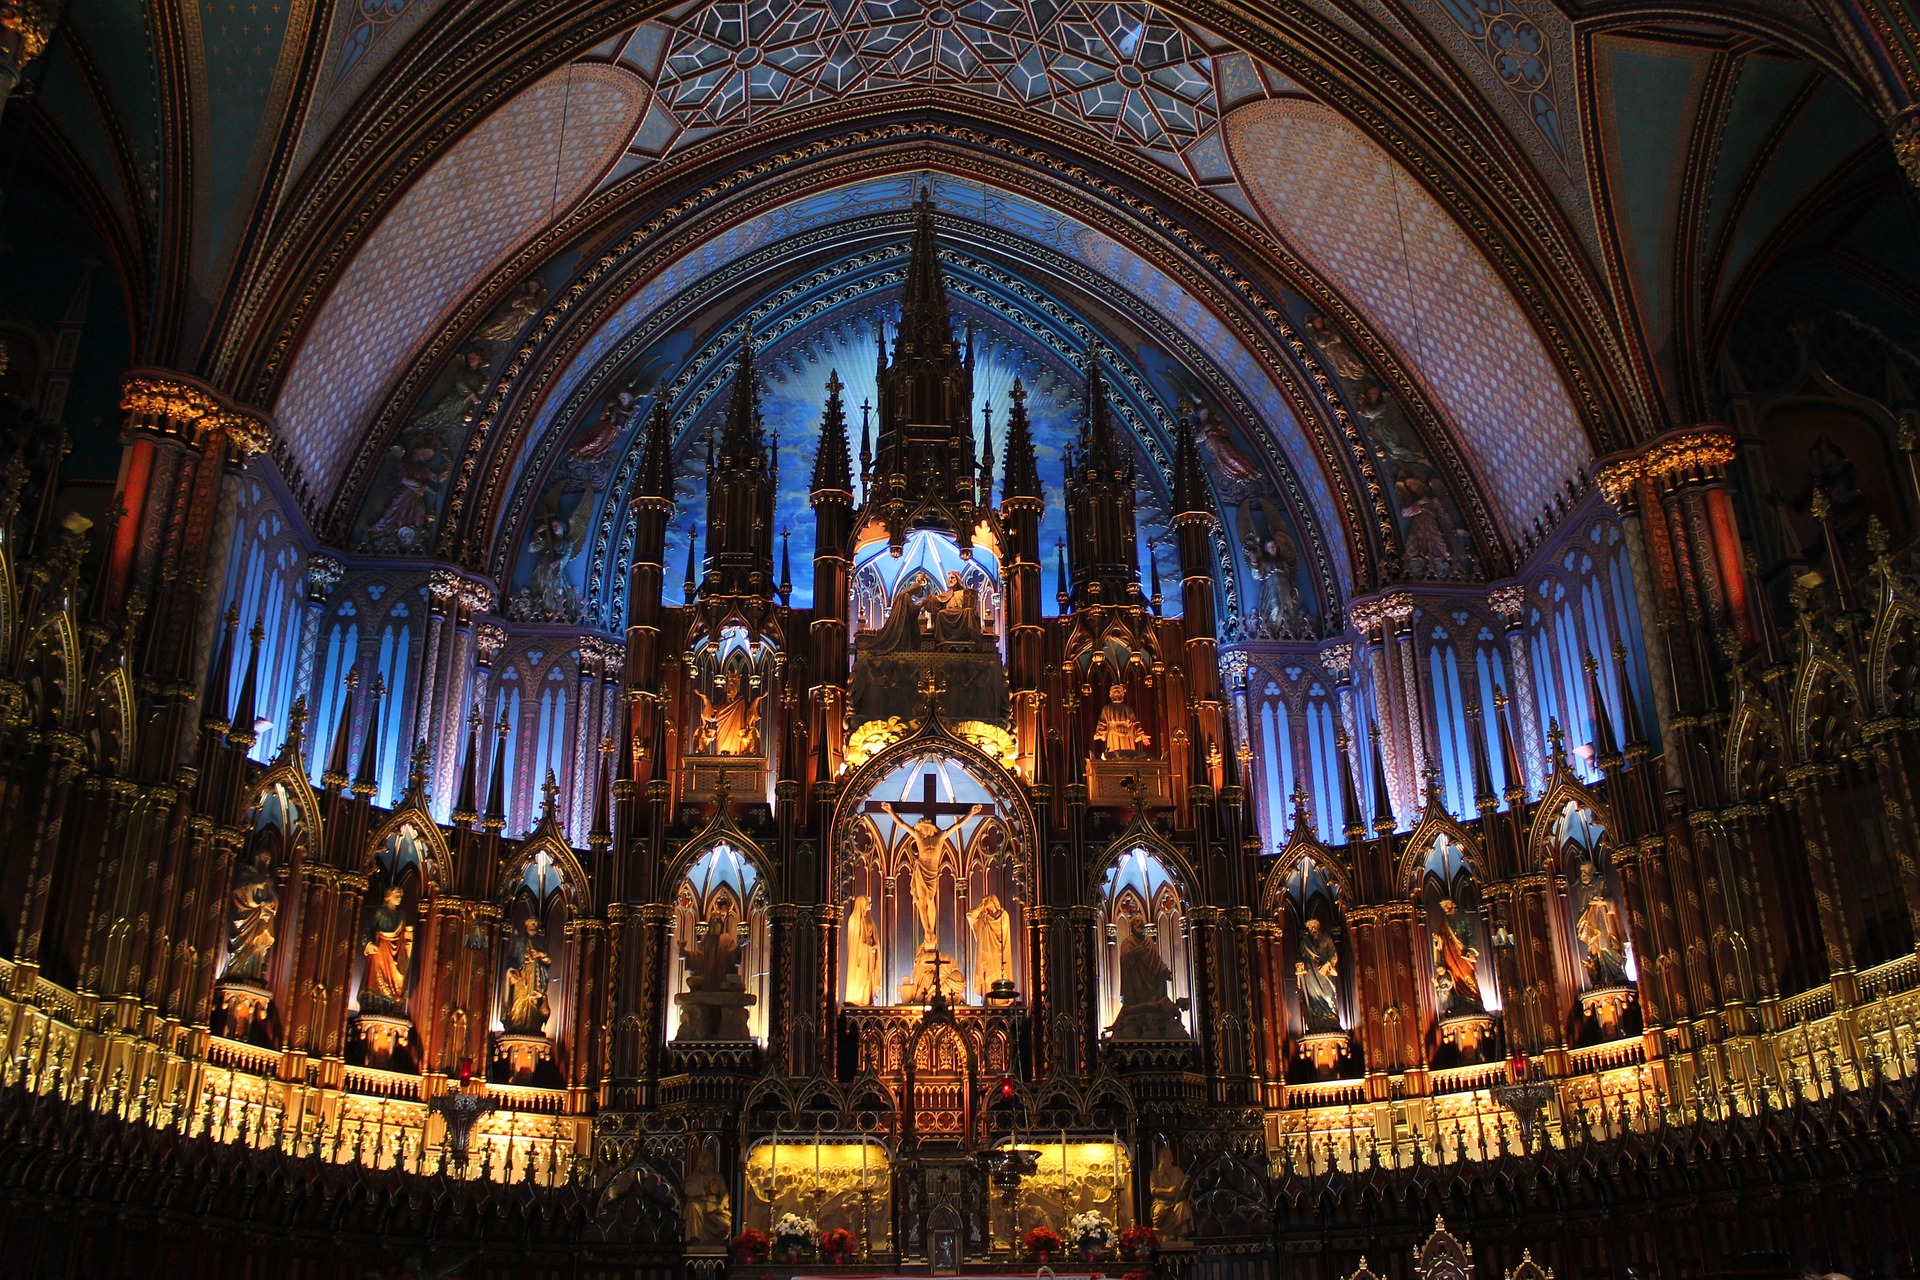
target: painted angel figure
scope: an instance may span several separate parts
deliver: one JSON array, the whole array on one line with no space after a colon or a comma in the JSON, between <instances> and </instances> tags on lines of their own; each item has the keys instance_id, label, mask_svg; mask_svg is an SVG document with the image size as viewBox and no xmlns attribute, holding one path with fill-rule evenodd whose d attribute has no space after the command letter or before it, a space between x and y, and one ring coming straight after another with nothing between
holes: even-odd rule
<instances>
[{"instance_id":1,"label":"painted angel figure","mask_svg":"<svg viewBox=\"0 0 1920 1280\"><path fill-rule=\"evenodd\" d=\"M586 540L595 495L592 490L584 491L568 516L562 517L559 510L560 494L556 489L537 517L525 547L535 562L529 585L519 596L520 610L527 620L556 621L578 621L585 607L580 593L570 579L569 568Z\"/></svg>"},{"instance_id":2,"label":"painted angel figure","mask_svg":"<svg viewBox=\"0 0 1920 1280\"><path fill-rule=\"evenodd\" d=\"M1288 638L1298 629L1299 595L1296 583L1299 555L1278 508L1265 498L1241 504L1237 519L1239 537L1249 571L1257 584L1249 632L1260 638Z\"/></svg>"},{"instance_id":3,"label":"painted angel figure","mask_svg":"<svg viewBox=\"0 0 1920 1280\"><path fill-rule=\"evenodd\" d=\"M474 336L479 341L498 348L511 343L544 305L549 295L549 288L545 280L533 275L523 282L493 314Z\"/></svg>"},{"instance_id":4,"label":"painted angel figure","mask_svg":"<svg viewBox=\"0 0 1920 1280\"><path fill-rule=\"evenodd\" d=\"M470 420L482 401L491 373L491 366L485 354L477 347L468 347L455 357L451 365L452 376L446 390L439 399L416 417L408 429L409 439L429 437L438 445L444 445L452 429Z\"/></svg>"}]
</instances>

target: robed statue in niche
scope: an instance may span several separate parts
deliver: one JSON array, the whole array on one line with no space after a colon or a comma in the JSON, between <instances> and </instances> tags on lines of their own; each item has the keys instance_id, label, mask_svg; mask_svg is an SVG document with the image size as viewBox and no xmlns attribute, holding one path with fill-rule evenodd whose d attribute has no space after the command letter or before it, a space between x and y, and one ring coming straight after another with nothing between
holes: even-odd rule
<instances>
[{"instance_id":1,"label":"robed statue in niche","mask_svg":"<svg viewBox=\"0 0 1920 1280\"><path fill-rule=\"evenodd\" d=\"M1577 881L1573 887L1574 933L1583 949L1582 961L1590 986L1597 988L1629 985L1626 964L1627 941L1619 914L1604 878L1598 874L1592 859L1581 860Z\"/></svg>"},{"instance_id":2,"label":"robed statue in niche","mask_svg":"<svg viewBox=\"0 0 1920 1280\"><path fill-rule=\"evenodd\" d=\"M1108 1035L1118 1040L1175 1040L1189 1038L1181 1013L1184 1002L1177 1004L1171 996L1172 971L1152 939L1148 937L1143 917L1138 912L1122 914L1119 920L1119 983L1121 1007Z\"/></svg>"},{"instance_id":3,"label":"robed statue in niche","mask_svg":"<svg viewBox=\"0 0 1920 1280\"><path fill-rule=\"evenodd\" d=\"M979 591L957 571L948 571L944 589L940 589L923 575L915 575L895 594L884 626L860 642L861 651L875 656L903 652L936 651L980 652L998 651L996 641L983 625Z\"/></svg>"},{"instance_id":4,"label":"robed statue in niche","mask_svg":"<svg viewBox=\"0 0 1920 1280\"><path fill-rule=\"evenodd\" d=\"M684 943L681 955L685 973L685 990L675 998L681 1014L676 1039L683 1041L744 1041L750 1038L748 1011L757 998L747 992L740 968L742 947L739 935L740 916L738 906L727 893L716 896L705 921L696 925L690 943Z\"/></svg>"},{"instance_id":5,"label":"robed statue in niche","mask_svg":"<svg viewBox=\"0 0 1920 1280\"><path fill-rule=\"evenodd\" d=\"M761 748L760 710L763 694L748 692L746 679L738 667L728 667L723 675L718 693L712 696L705 689L697 690L702 704L694 745L695 754L729 756L758 754Z\"/></svg>"},{"instance_id":6,"label":"robed statue in niche","mask_svg":"<svg viewBox=\"0 0 1920 1280\"><path fill-rule=\"evenodd\" d=\"M1472 913L1451 897L1441 899L1431 942L1436 1002L1442 1017L1485 1013L1477 968L1479 954L1476 923Z\"/></svg>"},{"instance_id":7,"label":"robed statue in niche","mask_svg":"<svg viewBox=\"0 0 1920 1280\"><path fill-rule=\"evenodd\" d=\"M406 1012L414 930L405 907L406 892L401 885L388 886L368 912L362 935L362 950L367 959L365 976L359 998L360 1010L367 1014L404 1016Z\"/></svg>"},{"instance_id":8,"label":"robed statue in niche","mask_svg":"<svg viewBox=\"0 0 1920 1280\"><path fill-rule=\"evenodd\" d=\"M1338 1030L1337 989L1339 958L1337 940L1318 917L1307 919L1299 945L1299 956L1295 966L1295 974L1309 1031Z\"/></svg>"},{"instance_id":9,"label":"robed statue in niche","mask_svg":"<svg viewBox=\"0 0 1920 1280\"><path fill-rule=\"evenodd\" d=\"M974 940L973 979L975 991L982 997L993 995L996 984L1012 982L1011 939L1010 917L996 894L988 893L967 916Z\"/></svg>"},{"instance_id":10,"label":"robed statue in niche","mask_svg":"<svg viewBox=\"0 0 1920 1280\"><path fill-rule=\"evenodd\" d=\"M543 1036L550 1012L548 995L551 961L538 919L530 915L523 919L508 951L505 987L505 1007L502 1020L505 1032L510 1035Z\"/></svg>"},{"instance_id":11,"label":"robed statue in niche","mask_svg":"<svg viewBox=\"0 0 1920 1280\"><path fill-rule=\"evenodd\" d=\"M862 893L854 898L847 922L847 940L848 962L845 996L845 1004L865 1006L874 1004L881 987L882 960L879 934L872 910L871 899Z\"/></svg>"},{"instance_id":12,"label":"robed statue in niche","mask_svg":"<svg viewBox=\"0 0 1920 1280\"><path fill-rule=\"evenodd\" d=\"M263 849L236 868L229 896L228 925L228 958L221 979L265 983L268 961L275 943L279 898L273 882L270 853Z\"/></svg>"},{"instance_id":13,"label":"robed statue in niche","mask_svg":"<svg viewBox=\"0 0 1920 1280\"><path fill-rule=\"evenodd\" d=\"M1150 743L1150 737L1128 704L1126 686L1117 680L1110 686L1108 703L1102 709L1093 734L1094 741L1100 745L1103 757L1108 759L1137 757Z\"/></svg>"}]
</instances>

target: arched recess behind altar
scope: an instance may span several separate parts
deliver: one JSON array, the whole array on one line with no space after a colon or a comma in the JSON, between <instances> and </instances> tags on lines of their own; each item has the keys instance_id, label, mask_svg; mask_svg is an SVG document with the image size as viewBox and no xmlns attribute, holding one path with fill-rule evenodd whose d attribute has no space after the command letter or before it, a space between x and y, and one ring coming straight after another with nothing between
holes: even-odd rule
<instances>
[{"instance_id":1,"label":"arched recess behind altar","mask_svg":"<svg viewBox=\"0 0 1920 1280\"><path fill-rule=\"evenodd\" d=\"M1189 886L1194 882L1180 858L1170 848L1145 839L1127 839L1115 844L1099 874L1097 907L1100 944L1099 1026L1101 1035L1134 1040L1173 1040L1192 1035L1192 976L1188 910L1193 900Z\"/></svg>"},{"instance_id":2,"label":"arched recess behind altar","mask_svg":"<svg viewBox=\"0 0 1920 1280\"><path fill-rule=\"evenodd\" d=\"M1026 909L1032 898L1032 818L1008 775L976 749L947 734L943 726L892 745L862 766L847 786L852 801L841 808L833 836L835 893L842 922L837 995L846 1007L924 1005L933 995L935 978L951 1003L978 1006L1011 999L1027 985Z\"/></svg>"},{"instance_id":3,"label":"arched recess behind altar","mask_svg":"<svg viewBox=\"0 0 1920 1280\"><path fill-rule=\"evenodd\" d=\"M666 1018L668 1040L678 1044L765 1042L767 1033L769 958L767 874L757 852L742 840L716 836L694 842L672 877L673 911L667 979Z\"/></svg>"}]
</instances>

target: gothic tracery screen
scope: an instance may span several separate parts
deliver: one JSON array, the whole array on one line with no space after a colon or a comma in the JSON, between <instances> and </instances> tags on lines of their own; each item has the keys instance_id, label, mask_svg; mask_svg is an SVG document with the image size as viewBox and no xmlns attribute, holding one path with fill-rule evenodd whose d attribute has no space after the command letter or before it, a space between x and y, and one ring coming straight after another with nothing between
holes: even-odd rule
<instances>
[{"instance_id":1,"label":"gothic tracery screen","mask_svg":"<svg viewBox=\"0 0 1920 1280\"><path fill-rule=\"evenodd\" d=\"M847 1005L925 1004L938 986L952 1003L984 1004L997 988L1006 996L1024 987L1024 903L1028 895L1024 860L1000 799L965 763L937 749L897 762L858 801L841 851L842 997Z\"/></svg>"}]
</instances>

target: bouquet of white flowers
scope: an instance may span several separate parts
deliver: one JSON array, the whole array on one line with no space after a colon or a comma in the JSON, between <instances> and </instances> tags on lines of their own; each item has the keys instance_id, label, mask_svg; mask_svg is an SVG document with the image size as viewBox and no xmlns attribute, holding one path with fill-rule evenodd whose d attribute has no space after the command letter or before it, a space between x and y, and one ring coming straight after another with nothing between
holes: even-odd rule
<instances>
[{"instance_id":1,"label":"bouquet of white flowers","mask_svg":"<svg viewBox=\"0 0 1920 1280\"><path fill-rule=\"evenodd\" d=\"M781 1252L808 1251L814 1247L818 1234L815 1220L788 1212L772 1225L770 1232L771 1242L774 1249Z\"/></svg>"},{"instance_id":2,"label":"bouquet of white flowers","mask_svg":"<svg viewBox=\"0 0 1920 1280\"><path fill-rule=\"evenodd\" d=\"M1091 1210L1074 1215L1069 1222L1069 1237L1075 1247L1084 1251L1103 1250L1111 1245L1113 1238L1113 1227L1109 1220L1098 1212Z\"/></svg>"}]
</instances>

